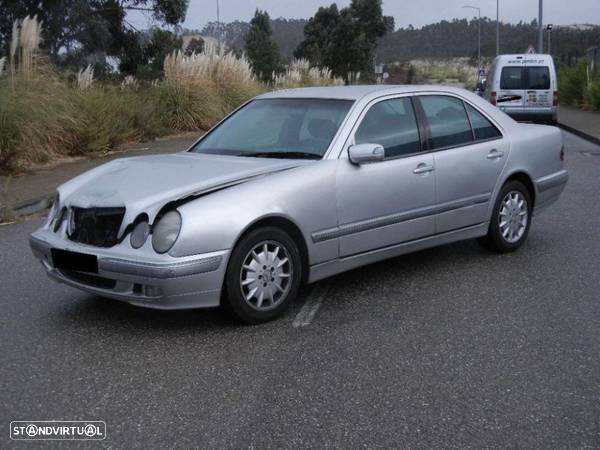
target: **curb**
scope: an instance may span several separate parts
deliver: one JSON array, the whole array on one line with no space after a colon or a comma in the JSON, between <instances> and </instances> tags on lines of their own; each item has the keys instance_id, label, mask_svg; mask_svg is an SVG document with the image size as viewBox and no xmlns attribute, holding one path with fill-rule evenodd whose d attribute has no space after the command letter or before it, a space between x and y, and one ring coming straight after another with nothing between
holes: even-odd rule
<instances>
[{"instance_id":1,"label":"curb","mask_svg":"<svg viewBox=\"0 0 600 450\"><path fill-rule=\"evenodd\" d=\"M589 134L582 131L560 122L558 122L557 125L560 128L588 141L597 145L600 145L600 138Z\"/></svg>"},{"instance_id":2,"label":"curb","mask_svg":"<svg viewBox=\"0 0 600 450\"><path fill-rule=\"evenodd\" d=\"M47 195L43 196L21 202L15 205L12 209L14 216L17 217L25 216L37 213L43 211L51 206L54 195L52 193Z\"/></svg>"}]
</instances>

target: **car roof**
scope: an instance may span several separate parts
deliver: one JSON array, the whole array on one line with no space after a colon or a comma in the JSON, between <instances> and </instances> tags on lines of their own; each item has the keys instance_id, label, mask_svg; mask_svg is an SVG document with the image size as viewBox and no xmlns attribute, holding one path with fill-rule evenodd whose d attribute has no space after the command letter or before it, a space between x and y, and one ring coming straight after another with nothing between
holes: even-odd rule
<instances>
[{"instance_id":1,"label":"car roof","mask_svg":"<svg viewBox=\"0 0 600 450\"><path fill-rule=\"evenodd\" d=\"M510 61L513 62L518 59L521 62L530 62L534 61L539 63L539 61L543 61L545 63L549 63L553 61L553 57L548 54L502 54L504 55L499 55L495 58L502 64L504 64Z\"/></svg>"},{"instance_id":2,"label":"car roof","mask_svg":"<svg viewBox=\"0 0 600 450\"><path fill-rule=\"evenodd\" d=\"M302 88L279 90L270 92L257 97L261 99L278 98L306 98L329 99L335 99L358 100L374 94L381 95L427 92L442 92L465 93L464 89L450 87L437 85L353 85L351 86L336 86L318 87Z\"/></svg>"}]
</instances>

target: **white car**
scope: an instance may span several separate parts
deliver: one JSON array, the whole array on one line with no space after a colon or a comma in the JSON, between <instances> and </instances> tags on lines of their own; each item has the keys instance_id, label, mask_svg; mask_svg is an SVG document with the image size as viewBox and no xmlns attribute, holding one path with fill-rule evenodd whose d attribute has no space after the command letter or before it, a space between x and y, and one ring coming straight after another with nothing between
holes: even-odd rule
<instances>
[{"instance_id":1,"label":"white car","mask_svg":"<svg viewBox=\"0 0 600 450\"><path fill-rule=\"evenodd\" d=\"M516 120L541 122L556 125L559 98L557 74L552 56L544 54L515 54L513 55L500 55L494 59L488 74L483 97Z\"/></svg>"}]
</instances>

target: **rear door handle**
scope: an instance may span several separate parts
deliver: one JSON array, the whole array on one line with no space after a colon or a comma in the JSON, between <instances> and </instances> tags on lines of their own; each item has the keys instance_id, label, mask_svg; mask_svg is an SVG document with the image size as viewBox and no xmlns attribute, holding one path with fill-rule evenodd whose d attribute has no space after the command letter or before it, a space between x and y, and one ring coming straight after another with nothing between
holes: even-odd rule
<instances>
[{"instance_id":1,"label":"rear door handle","mask_svg":"<svg viewBox=\"0 0 600 450\"><path fill-rule=\"evenodd\" d=\"M424 163L420 163L413 171L414 174L422 174L434 171L434 167L435 166Z\"/></svg>"},{"instance_id":2,"label":"rear door handle","mask_svg":"<svg viewBox=\"0 0 600 450\"><path fill-rule=\"evenodd\" d=\"M504 152L500 151L497 150L497 149L493 149L488 153L487 158L490 159L496 159L500 158L504 156Z\"/></svg>"}]
</instances>

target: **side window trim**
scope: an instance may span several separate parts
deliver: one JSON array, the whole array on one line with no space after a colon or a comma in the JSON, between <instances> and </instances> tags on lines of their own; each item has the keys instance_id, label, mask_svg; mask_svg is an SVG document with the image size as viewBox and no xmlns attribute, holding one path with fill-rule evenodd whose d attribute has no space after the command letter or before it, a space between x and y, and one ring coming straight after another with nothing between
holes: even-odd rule
<instances>
[{"instance_id":1,"label":"side window trim","mask_svg":"<svg viewBox=\"0 0 600 450\"><path fill-rule=\"evenodd\" d=\"M464 110L466 114L469 125L471 129L472 139L473 137L473 143L478 142L478 140L476 136L472 121L471 116L464 100L461 101Z\"/></svg>"},{"instance_id":2,"label":"side window trim","mask_svg":"<svg viewBox=\"0 0 600 450\"><path fill-rule=\"evenodd\" d=\"M416 95L412 95L410 98L417 121L420 140L421 152L427 152L431 150L428 145L431 135L430 128L420 101Z\"/></svg>"}]
</instances>

